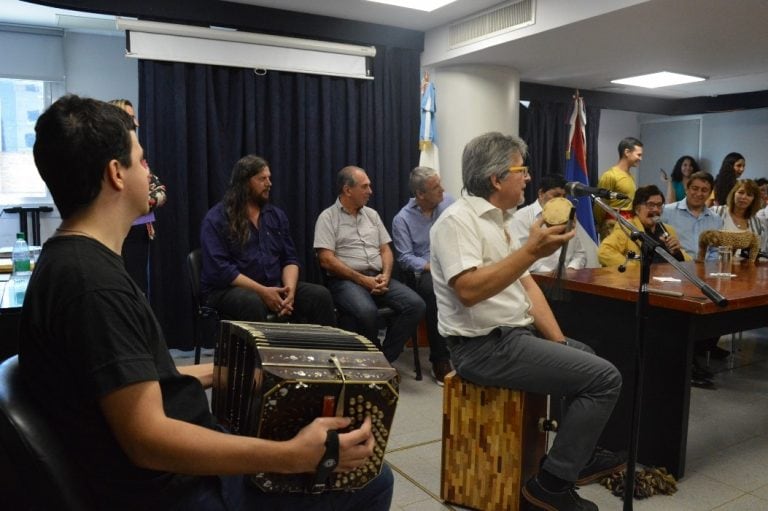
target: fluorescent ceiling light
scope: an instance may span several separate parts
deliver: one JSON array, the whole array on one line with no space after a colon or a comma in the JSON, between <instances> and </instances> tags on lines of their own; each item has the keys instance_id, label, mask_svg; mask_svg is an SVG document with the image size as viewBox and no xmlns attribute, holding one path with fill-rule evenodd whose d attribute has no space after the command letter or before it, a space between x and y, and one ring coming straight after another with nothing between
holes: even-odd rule
<instances>
[{"instance_id":1,"label":"fluorescent ceiling light","mask_svg":"<svg viewBox=\"0 0 768 511\"><path fill-rule=\"evenodd\" d=\"M457 0L367 0L367 1L418 10L427 12L431 12L448 4L455 2Z\"/></svg>"},{"instance_id":2,"label":"fluorescent ceiling light","mask_svg":"<svg viewBox=\"0 0 768 511\"><path fill-rule=\"evenodd\" d=\"M611 83L636 86L646 88L656 88L695 82L704 81L706 78L663 71L660 72L621 79L611 81Z\"/></svg>"}]
</instances>

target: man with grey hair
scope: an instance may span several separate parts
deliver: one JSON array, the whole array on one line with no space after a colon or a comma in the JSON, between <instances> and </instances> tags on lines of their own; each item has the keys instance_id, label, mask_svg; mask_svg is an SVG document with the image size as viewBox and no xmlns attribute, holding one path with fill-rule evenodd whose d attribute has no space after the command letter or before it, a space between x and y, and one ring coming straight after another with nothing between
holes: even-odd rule
<instances>
[{"instance_id":1,"label":"man with grey hair","mask_svg":"<svg viewBox=\"0 0 768 511\"><path fill-rule=\"evenodd\" d=\"M430 347L430 360L432 364L432 374L438 385L442 386L445 376L452 370L445 340L439 333L437 327L437 308L430 269L430 255L429 232L431 227L443 211L454 202L454 198L444 193L439 173L435 169L420 166L414 168L410 174L409 184L413 196L394 218L392 224L392 235L398 264L407 277L405 281L419 294L426 304L426 323L427 335Z\"/></svg>"},{"instance_id":2,"label":"man with grey hair","mask_svg":"<svg viewBox=\"0 0 768 511\"><path fill-rule=\"evenodd\" d=\"M394 259L389 243L391 239L377 212L366 205L372 193L370 180L363 169L355 166L347 166L340 170L337 177L338 198L336 202L319 215L315 228L314 246L320 265L328 277L327 284L337 306L344 315L354 318L355 322L354 330L365 336L381 349L388 361L392 362L397 359L425 311L425 303L412 289L391 277ZM388 306L396 312L396 316L390 322L382 345L378 338L378 306Z\"/></svg>"},{"instance_id":3,"label":"man with grey hair","mask_svg":"<svg viewBox=\"0 0 768 511\"><path fill-rule=\"evenodd\" d=\"M596 443L619 395L622 376L612 364L594 354L586 345L564 336L541 290L527 270L538 259L550 255L574 236L574 232L564 232L564 226L544 227L542 218L534 222L527 240L522 247L506 228L510 212L522 202L525 186L530 179L524 163L527 147L520 138L499 133L486 133L470 141L464 149L462 161L463 184L467 194L444 212L431 229L431 268L437 300L439 330L446 338L454 367L461 377L481 385L496 386L564 397L561 426L547 457L542 462L538 474L527 482L522 492L526 501L546 509L569 510L596 510L598 506L575 493L576 486L592 482L625 466L624 462L611 452L596 448Z\"/></svg>"}]
</instances>

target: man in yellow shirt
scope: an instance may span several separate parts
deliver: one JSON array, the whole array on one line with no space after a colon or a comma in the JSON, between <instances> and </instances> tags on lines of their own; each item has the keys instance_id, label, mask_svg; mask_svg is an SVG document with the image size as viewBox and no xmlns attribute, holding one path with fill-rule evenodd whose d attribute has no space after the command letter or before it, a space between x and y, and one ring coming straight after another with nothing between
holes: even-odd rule
<instances>
[{"instance_id":1,"label":"man in yellow shirt","mask_svg":"<svg viewBox=\"0 0 768 511\"><path fill-rule=\"evenodd\" d=\"M636 189L636 185L630 169L637 166L643 158L643 145L641 141L633 137L626 137L620 141L618 146L619 160L616 165L607 170L599 179L597 187L627 195L627 199L605 199L606 203L613 208L618 209L625 218L632 218L632 203ZM601 239L605 239L613 229L616 221L596 204L594 210L595 221Z\"/></svg>"}]
</instances>

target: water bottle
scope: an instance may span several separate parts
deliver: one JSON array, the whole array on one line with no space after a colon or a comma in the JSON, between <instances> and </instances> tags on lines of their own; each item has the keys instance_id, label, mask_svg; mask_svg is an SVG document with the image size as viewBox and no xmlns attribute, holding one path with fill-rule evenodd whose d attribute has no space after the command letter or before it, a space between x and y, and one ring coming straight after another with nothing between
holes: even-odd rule
<instances>
[{"instance_id":1,"label":"water bottle","mask_svg":"<svg viewBox=\"0 0 768 511\"><path fill-rule=\"evenodd\" d=\"M31 254L23 233L17 233L17 238L12 250L12 282L14 295L14 301L16 305L20 306L23 302L29 278L31 274Z\"/></svg>"}]
</instances>

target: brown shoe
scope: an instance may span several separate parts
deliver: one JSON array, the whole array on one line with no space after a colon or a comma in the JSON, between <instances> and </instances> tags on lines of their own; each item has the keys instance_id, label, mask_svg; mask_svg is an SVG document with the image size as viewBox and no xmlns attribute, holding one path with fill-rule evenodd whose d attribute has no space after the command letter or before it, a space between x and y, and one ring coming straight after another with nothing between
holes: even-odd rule
<instances>
[{"instance_id":1,"label":"brown shoe","mask_svg":"<svg viewBox=\"0 0 768 511\"><path fill-rule=\"evenodd\" d=\"M438 386L443 386L445 377L453 370L451 364L448 359L437 361L432 363L432 375L436 382Z\"/></svg>"}]
</instances>

